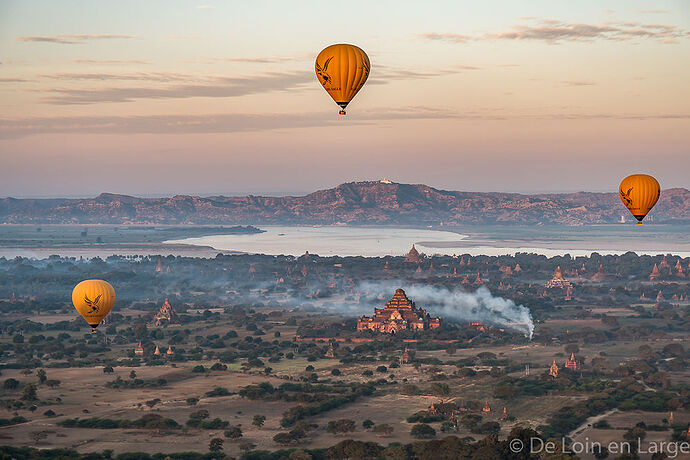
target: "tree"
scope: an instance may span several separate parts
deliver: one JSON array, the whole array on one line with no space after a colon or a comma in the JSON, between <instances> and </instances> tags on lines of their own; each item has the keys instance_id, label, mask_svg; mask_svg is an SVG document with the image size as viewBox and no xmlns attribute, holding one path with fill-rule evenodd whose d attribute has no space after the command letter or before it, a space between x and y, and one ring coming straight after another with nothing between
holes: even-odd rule
<instances>
[{"instance_id":1,"label":"tree","mask_svg":"<svg viewBox=\"0 0 690 460\"><path fill-rule=\"evenodd\" d=\"M222 438L212 438L209 444L209 451L214 452L219 452L223 451L223 447L224 441Z\"/></svg>"},{"instance_id":2,"label":"tree","mask_svg":"<svg viewBox=\"0 0 690 460\"><path fill-rule=\"evenodd\" d=\"M14 390L18 388L19 382L19 381L13 378L9 378L5 380L3 384L3 388L7 390Z\"/></svg>"},{"instance_id":3,"label":"tree","mask_svg":"<svg viewBox=\"0 0 690 460\"><path fill-rule=\"evenodd\" d=\"M35 401L38 399L37 394L37 390L35 385L31 383L27 383L24 387L24 391L21 400L28 401Z\"/></svg>"},{"instance_id":4,"label":"tree","mask_svg":"<svg viewBox=\"0 0 690 460\"><path fill-rule=\"evenodd\" d=\"M135 379L137 374L136 373L134 370L131 370L129 376L130 379Z\"/></svg>"},{"instance_id":5,"label":"tree","mask_svg":"<svg viewBox=\"0 0 690 460\"><path fill-rule=\"evenodd\" d=\"M112 374L114 371L113 367L108 365L106 366L104 366L103 371L104 374Z\"/></svg>"},{"instance_id":6,"label":"tree","mask_svg":"<svg viewBox=\"0 0 690 460\"><path fill-rule=\"evenodd\" d=\"M264 415L260 415L256 414L258 415L254 415L252 423L255 426L260 428L261 427L264 425L266 418Z\"/></svg>"},{"instance_id":7,"label":"tree","mask_svg":"<svg viewBox=\"0 0 690 460\"><path fill-rule=\"evenodd\" d=\"M436 436L436 432L430 425L426 424L416 424L411 430L410 434L414 437L420 439L430 439Z\"/></svg>"},{"instance_id":8,"label":"tree","mask_svg":"<svg viewBox=\"0 0 690 460\"><path fill-rule=\"evenodd\" d=\"M390 435L394 430L392 426L388 424L377 424L374 428L374 433L379 437L386 437Z\"/></svg>"},{"instance_id":9,"label":"tree","mask_svg":"<svg viewBox=\"0 0 690 460\"><path fill-rule=\"evenodd\" d=\"M46 371L43 369L38 369L37 374L37 376L39 380L39 384L42 384L46 382L47 378Z\"/></svg>"},{"instance_id":10,"label":"tree","mask_svg":"<svg viewBox=\"0 0 690 460\"><path fill-rule=\"evenodd\" d=\"M374 426L374 422L372 420L368 419L367 419L362 422L363 429L364 428L368 430L370 429Z\"/></svg>"},{"instance_id":11,"label":"tree","mask_svg":"<svg viewBox=\"0 0 690 460\"><path fill-rule=\"evenodd\" d=\"M134 334L136 338L136 339L140 341L145 339L148 338L148 330L146 324L136 324L134 327Z\"/></svg>"},{"instance_id":12,"label":"tree","mask_svg":"<svg viewBox=\"0 0 690 460\"><path fill-rule=\"evenodd\" d=\"M431 389L434 394L442 398L450 394L450 388L448 384L439 382L436 382L431 385Z\"/></svg>"},{"instance_id":13,"label":"tree","mask_svg":"<svg viewBox=\"0 0 690 460\"><path fill-rule=\"evenodd\" d=\"M335 434L340 433L345 433L354 431L356 427L355 421L348 419L340 419L335 421L329 421L327 427L327 432Z\"/></svg>"},{"instance_id":14,"label":"tree","mask_svg":"<svg viewBox=\"0 0 690 460\"><path fill-rule=\"evenodd\" d=\"M224 432L224 436L229 439L235 440L241 438L243 435L241 428L238 426L231 426Z\"/></svg>"},{"instance_id":15,"label":"tree","mask_svg":"<svg viewBox=\"0 0 690 460\"><path fill-rule=\"evenodd\" d=\"M53 389L57 387L61 384L61 381L56 379L50 379L45 382L45 383L48 387L53 388Z\"/></svg>"}]
</instances>

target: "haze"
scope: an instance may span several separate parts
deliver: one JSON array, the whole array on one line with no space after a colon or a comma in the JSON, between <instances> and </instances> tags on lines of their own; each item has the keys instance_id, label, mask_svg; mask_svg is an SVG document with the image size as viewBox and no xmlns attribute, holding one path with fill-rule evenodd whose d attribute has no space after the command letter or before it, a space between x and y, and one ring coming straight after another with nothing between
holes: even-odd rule
<instances>
[{"instance_id":1,"label":"haze","mask_svg":"<svg viewBox=\"0 0 690 460\"><path fill-rule=\"evenodd\" d=\"M456 190L537 192L590 190L613 191L622 177L637 171L655 175L664 187L687 187L690 167L690 3L683 1L573 1L489 2L463 1L413 2L394 1L305 2L263 1L14 1L0 2L0 196L92 196L104 191L137 195L269 193L302 193L348 181L383 178ZM323 47L340 42L357 44L369 54L372 64L371 77L342 118L313 75L313 59Z\"/></svg>"}]
</instances>

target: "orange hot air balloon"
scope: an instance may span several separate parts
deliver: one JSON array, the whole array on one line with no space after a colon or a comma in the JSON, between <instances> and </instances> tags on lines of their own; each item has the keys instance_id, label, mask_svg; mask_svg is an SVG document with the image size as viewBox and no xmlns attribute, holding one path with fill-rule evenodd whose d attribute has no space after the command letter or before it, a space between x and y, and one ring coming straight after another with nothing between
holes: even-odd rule
<instances>
[{"instance_id":1,"label":"orange hot air balloon","mask_svg":"<svg viewBox=\"0 0 690 460\"><path fill-rule=\"evenodd\" d=\"M340 114L345 115L345 108L363 86L368 77L370 69L370 60L364 51L356 46L348 44L334 44L322 50L316 58L315 69L318 79L326 91L341 108Z\"/></svg>"},{"instance_id":2,"label":"orange hot air balloon","mask_svg":"<svg viewBox=\"0 0 690 460\"><path fill-rule=\"evenodd\" d=\"M76 309L80 314L92 328L93 333L102 320L107 316L114 304L116 296L114 288L110 284L105 281L99 280L85 280L76 285L72 293L72 301Z\"/></svg>"},{"instance_id":3,"label":"orange hot air balloon","mask_svg":"<svg viewBox=\"0 0 690 460\"><path fill-rule=\"evenodd\" d=\"M642 221L649 211L654 207L660 196L660 186L658 182L654 177L643 174L635 174L627 177L622 181L619 187L619 193L623 203L638 221L638 225L642 225Z\"/></svg>"}]
</instances>

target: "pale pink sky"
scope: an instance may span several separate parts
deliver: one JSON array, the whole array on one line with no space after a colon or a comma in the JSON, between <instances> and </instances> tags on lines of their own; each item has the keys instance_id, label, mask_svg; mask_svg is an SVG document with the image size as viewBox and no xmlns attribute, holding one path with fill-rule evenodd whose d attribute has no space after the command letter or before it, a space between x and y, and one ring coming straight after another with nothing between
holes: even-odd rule
<instances>
[{"instance_id":1,"label":"pale pink sky","mask_svg":"<svg viewBox=\"0 0 690 460\"><path fill-rule=\"evenodd\" d=\"M551 1L514 2L438 1L434 2L350 1L348 10L327 2L153 0L108 2L10 0L0 3L0 196L91 196L104 191L142 195L306 192L353 180L388 178L400 182L423 183L445 189L532 192L536 191L615 190L620 178L635 171L654 174L664 187L690 187L690 5L684 1ZM368 53L373 64L369 81L342 118L313 75L313 59L324 46L342 41L357 44Z\"/></svg>"}]
</instances>

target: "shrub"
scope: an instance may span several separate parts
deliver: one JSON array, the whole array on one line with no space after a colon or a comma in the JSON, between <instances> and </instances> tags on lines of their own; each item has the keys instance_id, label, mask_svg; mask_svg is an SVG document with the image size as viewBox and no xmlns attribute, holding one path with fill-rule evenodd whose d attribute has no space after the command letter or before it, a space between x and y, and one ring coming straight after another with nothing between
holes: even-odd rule
<instances>
[{"instance_id":1,"label":"shrub","mask_svg":"<svg viewBox=\"0 0 690 460\"><path fill-rule=\"evenodd\" d=\"M430 425L426 424L418 424L413 426L410 433L414 437L420 439L430 439L436 436L436 432Z\"/></svg>"}]
</instances>

